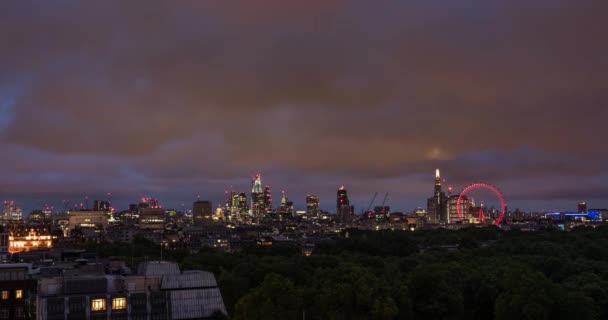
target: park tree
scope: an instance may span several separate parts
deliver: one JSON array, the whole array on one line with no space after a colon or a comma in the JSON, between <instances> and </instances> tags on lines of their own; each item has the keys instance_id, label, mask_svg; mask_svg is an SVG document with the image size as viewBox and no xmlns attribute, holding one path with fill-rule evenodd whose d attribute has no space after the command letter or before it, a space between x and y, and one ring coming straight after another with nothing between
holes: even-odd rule
<instances>
[{"instance_id":1,"label":"park tree","mask_svg":"<svg viewBox=\"0 0 608 320\"><path fill-rule=\"evenodd\" d=\"M302 318L302 307L303 303L301 294L291 281L277 274L272 273L267 275L261 285L250 292L240 299L236 305L234 319L237 320L256 320L271 319L298 320Z\"/></svg>"}]
</instances>

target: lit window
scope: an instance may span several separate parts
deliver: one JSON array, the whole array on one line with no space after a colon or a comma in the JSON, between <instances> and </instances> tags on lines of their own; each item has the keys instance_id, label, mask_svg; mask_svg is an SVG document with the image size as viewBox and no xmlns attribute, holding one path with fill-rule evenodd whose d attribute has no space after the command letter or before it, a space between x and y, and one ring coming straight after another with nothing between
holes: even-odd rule
<instances>
[{"instance_id":1,"label":"lit window","mask_svg":"<svg viewBox=\"0 0 608 320\"><path fill-rule=\"evenodd\" d=\"M122 310L126 309L126 298L114 298L112 301L112 309L115 310Z\"/></svg>"},{"instance_id":2,"label":"lit window","mask_svg":"<svg viewBox=\"0 0 608 320\"><path fill-rule=\"evenodd\" d=\"M7 300L9 295L9 292L7 291L2 291L1 296L2 294L2 300Z\"/></svg>"},{"instance_id":3,"label":"lit window","mask_svg":"<svg viewBox=\"0 0 608 320\"><path fill-rule=\"evenodd\" d=\"M106 309L106 303L105 299L92 299L91 302L91 307L92 311L105 311Z\"/></svg>"},{"instance_id":4,"label":"lit window","mask_svg":"<svg viewBox=\"0 0 608 320\"><path fill-rule=\"evenodd\" d=\"M23 290L16 290L15 294L15 298L18 299L22 299L23 297Z\"/></svg>"}]
</instances>

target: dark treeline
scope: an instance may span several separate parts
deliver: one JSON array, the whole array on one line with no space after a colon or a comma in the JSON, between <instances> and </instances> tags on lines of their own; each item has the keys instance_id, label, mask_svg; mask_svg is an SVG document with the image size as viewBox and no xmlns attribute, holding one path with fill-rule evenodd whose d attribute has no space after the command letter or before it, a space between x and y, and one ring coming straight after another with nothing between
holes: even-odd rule
<instances>
[{"instance_id":1,"label":"dark treeline","mask_svg":"<svg viewBox=\"0 0 608 320\"><path fill-rule=\"evenodd\" d=\"M192 255L181 252L166 252L165 257L179 262L184 269L205 269L216 274L231 319L608 319L608 226L580 228L570 232L547 230L532 233L504 232L494 227L470 228L457 231L439 230L410 232L396 231L367 231L349 230L349 238L319 244L311 257L304 257L295 245L245 248L242 252L234 254L205 251ZM124 255L138 259L158 257L159 248L144 240L137 240L134 245L95 245L101 255Z\"/></svg>"}]
</instances>

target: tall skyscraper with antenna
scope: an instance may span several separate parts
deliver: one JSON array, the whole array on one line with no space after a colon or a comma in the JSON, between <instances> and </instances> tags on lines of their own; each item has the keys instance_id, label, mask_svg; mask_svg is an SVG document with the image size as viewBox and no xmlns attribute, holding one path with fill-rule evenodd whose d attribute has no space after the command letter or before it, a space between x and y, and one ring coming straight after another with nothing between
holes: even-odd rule
<instances>
[{"instance_id":1,"label":"tall skyscraper with antenna","mask_svg":"<svg viewBox=\"0 0 608 320\"><path fill-rule=\"evenodd\" d=\"M439 169L436 169L435 175L435 179L434 192L433 197L427 199L427 215L429 223L446 223L448 218L447 217L447 198L445 192L442 191L442 182Z\"/></svg>"},{"instance_id":2,"label":"tall skyscraper with antenna","mask_svg":"<svg viewBox=\"0 0 608 320\"><path fill-rule=\"evenodd\" d=\"M252 213L253 216L258 216L259 214L259 203L263 193L262 185L261 176L259 173L252 178L251 202L251 206L250 206Z\"/></svg>"},{"instance_id":3,"label":"tall skyscraper with antenna","mask_svg":"<svg viewBox=\"0 0 608 320\"><path fill-rule=\"evenodd\" d=\"M251 204L252 215L257 218L260 219L271 209L272 205L272 200L271 191L269 185L263 188L262 185L261 174L258 174L252 178Z\"/></svg>"}]
</instances>

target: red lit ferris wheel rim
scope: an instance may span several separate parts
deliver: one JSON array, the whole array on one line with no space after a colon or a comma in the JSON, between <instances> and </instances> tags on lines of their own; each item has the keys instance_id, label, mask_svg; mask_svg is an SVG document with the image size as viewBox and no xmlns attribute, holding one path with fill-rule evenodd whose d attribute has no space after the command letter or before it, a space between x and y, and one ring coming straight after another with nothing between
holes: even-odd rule
<instances>
[{"instance_id":1,"label":"red lit ferris wheel rim","mask_svg":"<svg viewBox=\"0 0 608 320\"><path fill-rule=\"evenodd\" d=\"M461 221L465 219L464 218L461 207L462 201L464 196L470 191L476 189L484 189L492 191L499 199L501 204L501 208L499 217L494 220L494 225L499 225L504 217L506 209L506 203L502 194L495 186L486 183L480 182L476 182L478 183L473 183L465 187L460 193L457 202L457 210L458 216Z\"/></svg>"}]
</instances>

